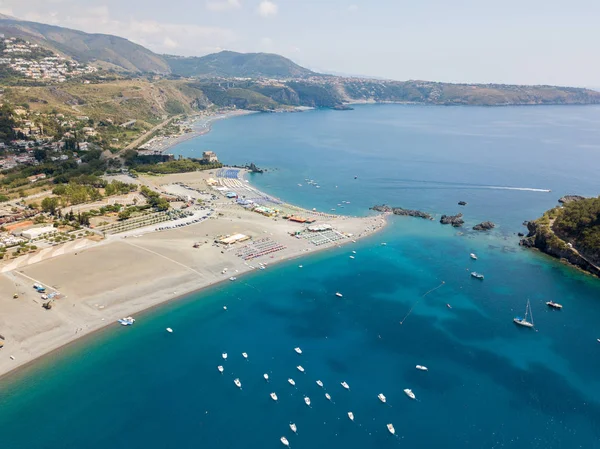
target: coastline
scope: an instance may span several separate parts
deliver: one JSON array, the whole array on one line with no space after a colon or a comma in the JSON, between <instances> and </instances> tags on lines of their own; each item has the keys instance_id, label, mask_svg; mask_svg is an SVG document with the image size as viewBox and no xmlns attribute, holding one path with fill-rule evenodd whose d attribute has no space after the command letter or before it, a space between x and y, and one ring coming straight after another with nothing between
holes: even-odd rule
<instances>
[{"instance_id":1,"label":"coastline","mask_svg":"<svg viewBox=\"0 0 600 449\"><path fill-rule=\"evenodd\" d=\"M186 297L229 280L230 276L241 276L259 268L259 264L269 266L344 245L376 233L388 224L385 216L351 217L308 211L292 205L282 205L316 218L318 224L329 224L349 237L317 246L304 239L290 236L300 225L287 221L263 216L245 209L224 198L220 198L215 207L216 215L206 221L181 228L157 232L138 231L112 236L101 244L40 262L3 274L0 278L0 290L6 292L19 291L19 299L1 298L0 303L0 331L6 339L4 348L0 349L0 378L13 375L66 346L85 338L92 338L95 333L117 324L116 320L122 317L148 311L172 301ZM285 245L284 249L270 256L265 255L251 261L244 261L234 253L245 243L233 248L223 248L212 243L216 236L244 232L255 240L268 238ZM66 297L58 300L52 310L44 310L30 285L35 281L61 291ZM209 174L205 172L190 173L146 178L146 182L162 185L180 182L203 185ZM200 248L192 248L201 239Z\"/></svg>"},{"instance_id":2,"label":"coastline","mask_svg":"<svg viewBox=\"0 0 600 449\"><path fill-rule=\"evenodd\" d=\"M197 120L194 121L192 125L192 132L171 136L167 139L162 139L158 148L143 148L148 150L157 151L163 153L175 146L181 143L209 133L212 129L212 123L221 120L258 113L260 111L240 110L232 110L234 111L217 112L204 117L203 115L196 114ZM197 129L199 124L202 129ZM144 146L152 142L148 141Z\"/></svg>"}]
</instances>

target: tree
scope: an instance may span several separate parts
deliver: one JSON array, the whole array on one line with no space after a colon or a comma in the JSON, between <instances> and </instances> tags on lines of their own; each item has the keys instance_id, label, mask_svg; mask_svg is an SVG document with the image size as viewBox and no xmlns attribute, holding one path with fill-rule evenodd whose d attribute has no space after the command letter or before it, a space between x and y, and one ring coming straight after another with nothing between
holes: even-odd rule
<instances>
[{"instance_id":1,"label":"tree","mask_svg":"<svg viewBox=\"0 0 600 449\"><path fill-rule=\"evenodd\" d=\"M60 202L59 198L57 197L48 197L43 199L41 204L43 212L47 212L51 214L51 215L55 215Z\"/></svg>"},{"instance_id":2,"label":"tree","mask_svg":"<svg viewBox=\"0 0 600 449\"><path fill-rule=\"evenodd\" d=\"M48 156L47 151L40 149L35 149L34 152L34 157L38 162L42 162L47 160Z\"/></svg>"}]
</instances>

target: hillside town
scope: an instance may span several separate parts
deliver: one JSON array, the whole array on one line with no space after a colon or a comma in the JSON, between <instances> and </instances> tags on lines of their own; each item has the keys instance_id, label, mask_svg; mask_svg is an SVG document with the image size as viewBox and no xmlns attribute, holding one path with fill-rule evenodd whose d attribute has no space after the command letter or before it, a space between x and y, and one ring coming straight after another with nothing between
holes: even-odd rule
<instances>
[{"instance_id":1,"label":"hillside town","mask_svg":"<svg viewBox=\"0 0 600 449\"><path fill-rule=\"evenodd\" d=\"M4 36L0 36L2 44L1 47L0 65L6 65L11 69L23 76L35 80L64 83L69 78L96 72L97 68L87 65L81 64L73 60L62 57L38 45L25 40L14 37L4 38Z\"/></svg>"}]
</instances>

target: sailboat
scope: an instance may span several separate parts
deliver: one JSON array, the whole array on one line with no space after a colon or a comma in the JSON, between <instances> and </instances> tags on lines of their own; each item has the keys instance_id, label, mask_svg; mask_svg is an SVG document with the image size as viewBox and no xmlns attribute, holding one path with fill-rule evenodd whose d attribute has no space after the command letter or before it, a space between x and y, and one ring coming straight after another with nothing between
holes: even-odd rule
<instances>
[{"instance_id":1,"label":"sailboat","mask_svg":"<svg viewBox=\"0 0 600 449\"><path fill-rule=\"evenodd\" d=\"M529 299L528 298L525 314L525 316L523 317L518 316L513 319L514 323L525 327L532 328L534 327L530 303ZM529 316L529 320L531 321L528 321L528 314Z\"/></svg>"}]
</instances>

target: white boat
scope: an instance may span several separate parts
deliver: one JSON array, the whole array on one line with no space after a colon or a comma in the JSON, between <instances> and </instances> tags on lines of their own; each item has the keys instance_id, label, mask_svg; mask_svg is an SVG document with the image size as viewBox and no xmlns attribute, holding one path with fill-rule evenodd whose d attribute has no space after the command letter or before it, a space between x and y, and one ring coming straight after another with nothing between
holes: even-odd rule
<instances>
[{"instance_id":1,"label":"white boat","mask_svg":"<svg viewBox=\"0 0 600 449\"><path fill-rule=\"evenodd\" d=\"M170 333L174 333L173 332L172 328L168 327L167 329L166 327L166 331Z\"/></svg>"},{"instance_id":2,"label":"white boat","mask_svg":"<svg viewBox=\"0 0 600 449\"><path fill-rule=\"evenodd\" d=\"M289 378L288 381L292 386L295 386L295 381L291 378Z\"/></svg>"},{"instance_id":3,"label":"white boat","mask_svg":"<svg viewBox=\"0 0 600 449\"><path fill-rule=\"evenodd\" d=\"M266 381L270 380L269 379L269 377L267 373L266 372L263 376Z\"/></svg>"},{"instance_id":4,"label":"white boat","mask_svg":"<svg viewBox=\"0 0 600 449\"><path fill-rule=\"evenodd\" d=\"M384 396L381 392L380 394L377 395L379 396L377 396L382 403L386 403L386 399L385 394Z\"/></svg>"},{"instance_id":5,"label":"white boat","mask_svg":"<svg viewBox=\"0 0 600 449\"><path fill-rule=\"evenodd\" d=\"M514 323L525 327L532 328L534 327L533 320L531 312L530 302L528 299L525 314L525 316L523 317L518 316L513 319ZM529 316L529 320L531 321L528 321L528 314Z\"/></svg>"},{"instance_id":6,"label":"white boat","mask_svg":"<svg viewBox=\"0 0 600 449\"><path fill-rule=\"evenodd\" d=\"M290 446L288 441L286 437L282 436L280 439L281 443L287 447L289 447Z\"/></svg>"},{"instance_id":7,"label":"white boat","mask_svg":"<svg viewBox=\"0 0 600 449\"><path fill-rule=\"evenodd\" d=\"M323 387L323 382L321 380L317 380L316 382L318 386Z\"/></svg>"},{"instance_id":8,"label":"white boat","mask_svg":"<svg viewBox=\"0 0 600 449\"><path fill-rule=\"evenodd\" d=\"M563 306L560 304L553 301L550 301L546 302L546 306L547 304L548 306L559 310L562 309Z\"/></svg>"},{"instance_id":9,"label":"white boat","mask_svg":"<svg viewBox=\"0 0 600 449\"><path fill-rule=\"evenodd\" d=\"M241 388L241 383L239 379L240 378L236 378L235 380L234 378L234 384L239 388Z\"/></svg>"},{"instance_id":10,"label":"white boat","mask_svg":"<svg viewBox=\"0 0 600 449\"><path fill-rule=\"evenodd\" d=\"M600 344L600 338L599 338L597 340Z\"/></svg>"},{"instance_id":11,"label":"white boat","mask_svg":"<svg viewBox=\"0 0 600 449\"><path fill-rule=\"evenodd\" d=\"M335 295L338 297L343 297L343 296L340 292L336 292Z\"/></svg>"},{"instance_id":12,"label":"white boat","mask_svg":"<svg viewBox=\"0 0 600 449\"><path fill-rule=\"evenodd\" d=\"M297 347L293 349L295 350L295 352L299 354L302 354L302 352L301 348Z\"/></svg>"},{"instance_id":13,"label":"white boat","mask_svg":"<svg viewBox=\"0 0 600 449\"><path fill-rule=\"evenodd\" d=\"M355 257L353 256L349 256L350 259L355 259Z\"/></svg>"},{"instance_id":14,"label":"white boat","mask_svg":"<svg viewBox=\"0 0 600 449\"><path fill-rule=\"evenodd\" d=\"M416 369L423 371L428 371L428 368L425 366L420 365L416 365Z\"/></svg>"},{"instance_id":15,"label":"white boat","mask_svg":"<svg viewBox=\"0 0 600 449\"><path fill-rule=\"evenodd\" d=\"M303 268L303 265L299 265L299 268Z\"/></svg>"},{"instance_id":16,"label":"white boat","mask_svg":"<svg viewBox=\"0 0 600 449\"><path fill-rule=\"evenodd\" d=\"M325 396L327 400L331 401L331 396L327 393L326 392Z\"/></svg>"},{"instance_id":17,"label":"white boat","mask_svg":"<svg viewBox=\"0 0 600 449\"><path fill-rule=\"evenodd\" d=\"M223 373L224 369L223 366L219 365L218 368L219 372Z\"/></svg>"},{"instance_id":18,"label":"white boat","mask_svg":"<svg viewBox=\"0 0 600 449\"><path fill-rule=\"evenodd\" d=\"M270 393L271 398L275 401L279 400L278 399L276 393L272 392L273 393Z\"/></svg>"},{"instance_id":19,"label":"white boat","mask_svg":"<svg viewBox=\"0 0 600 449\"><path fill-rule=\"evenodd\" d=\"M124 326L131 326L135 321L135 319L131 317L127 317L118 320L119 323Z\"/></svg>"},{"instance_id":20,"label":"white boat","mask_svg":"<svg viewBox=\"0 0 600 449\"><path fill-rule=\"evenodd\" d=\"M388 244L386 242L382 242L381 244L382 246L386 246Z\"/></svg>"},{"instance_id":21,"label":"white boat","mask_svg":"<svg viewBox=\"0 0 600 449\"><path fill-rule=\"evenodd\" d=\"M411 399L416 399L416 397L412 390L410 389L403 389L404 393Z\"/></svg>"},{"instance_id":22,"label":"white boat","mask_svg":"<svg viewBox=\"0 0 600 449\"><path fill-rule=\"evenodd\" d=\"M352 412L348 412L348 416L351 421L354 421L354 414Z\"/></svg>"},{"instance_id":23,"label":"white boat","mask_svg":"<svg viewBox=\"0 0 600 449\"><path fill-rule=\"evenodd\" d=\"M350 387L349 386L344 380L342 383L341 381L341 385L346 389L349 390Z\"/></svg>"},{"instance_id":24,"label":"white boat","mask_svg":"<svg viewBox=\"0 0 600 449\"><path fill-rule=\"evenodd\" d=\"M294 423L290 423L290 425L289 425L291 430L295 433L297 433L297 427Z\"/></svg>"},{"instance_id":25,"label":"white boat","mask_svg":"<svg viewBox=\"0 0 600 449\"><path fill-rule=\"evenodd\" d=\"M471 259L476 260L478 259L476 255L477 254L471 253L470 252L470 257Z\"/></svg>"},{"instance_id":26,"label":"white boat","mask_svg":"<svg viewBox=\"0 0 600 449\"><path fill-rule=\"evenodd\" d=\"M222 356L222 358L226 360L228 356L227 353L223 353Z\"/></svg>"},{"instance_id":27,"label":"white boat","mask_svg":"<svg viewBox=\"0 0 600 449\"><path fill-rule=\"evenodd\" d=\"M304 402L305 400L306 405L310 406L311 402L309 397L304 397Z\"/></svg>"},{"instance_id":28,"label":"white boat","mask_svg":"<svg viewBox=\"0 0 600 449\"><path fill-rule=\"evenodd\" d=\"M305 372L305 369L300 365L298 366L297 367L298 371L303 372Z\"/></svg>"},{"instance_id":29,"label":"white boat","mask_svg":"<svg viewBox=\"0 0 600 449\"><path fill-rule=\"evenodd\" d=\"M232 277L229 278L230 281L234 281L238 279L237 278L232 276Z\"/></svg>"},{"instance_id":30,"label":"white boat","mask_svg":"<svg viewBox=\"0 0 600 449\"><path fill-rule=\"evenodd\" d=\"M471 276L477 279L482 280L484 279L484 275L476 272L471 272Z\"/></svg>"},{"instance_id":31,"label":"white boat","mask_svg":"<svg viewBox=\"0 0 600 449\"><path fill-rule=\"evenodd\" d=\"M356 251L354 250L353 249L352 254L356 254Z\"/></svg>"},{"instance_id":32,"label":"white boat","mask_svg":"<svg viewBox=\"0 0 600 449\"><path fill-rule=\"evenodd\" d=\"M248 358L248 354L246 352L242 352L242 356L246 359Z\"/></svg>"},{"instance_id":33,"label":"white boat","mask_svg":"<svg viewBox=\"0 0 600 449\"><path fill-rule=\"evenodd\" d=\"M394 426L390 423L391 424L387 424L388 431L393 435L395 435L395 431Z\"/></svg>"}]
</instances>

